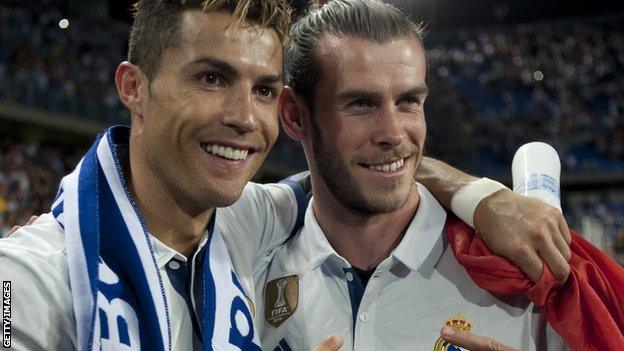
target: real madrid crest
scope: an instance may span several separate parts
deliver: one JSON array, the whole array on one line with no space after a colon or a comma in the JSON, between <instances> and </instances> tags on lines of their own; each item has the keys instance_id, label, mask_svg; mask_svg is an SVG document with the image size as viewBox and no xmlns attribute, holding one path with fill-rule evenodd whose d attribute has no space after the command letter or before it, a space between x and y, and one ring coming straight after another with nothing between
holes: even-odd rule
<instances>
[{"instance_id":1,"label":"real madrid crest","mask_svg":"<svg viewBox=\"0 0 624 351\"><path fill-rule=\"evenodd\" d=\"M470 332L472 331L472 323L467 317L460 313L459 313L450 317L445 320L443 326L447 326L459 331ZM461 351L461 348L452 344L445 340L441 337L439 337L436 342L434 347L434 351Z\"/></svg>"},{"instance_id":2,"label":"real madrid crest","mask_svg":"<svg viewBox=\"0 0 624 351\"><path fill-rule=\"evenodd\" d=\"M265 319L266 323L273 327L278 327L283 323L296 311L298 304L298 294L299 290L298 285L298 279L297 275L292 275L275 279L268 282L265 287Z\"/></svg>"}]
</instances>

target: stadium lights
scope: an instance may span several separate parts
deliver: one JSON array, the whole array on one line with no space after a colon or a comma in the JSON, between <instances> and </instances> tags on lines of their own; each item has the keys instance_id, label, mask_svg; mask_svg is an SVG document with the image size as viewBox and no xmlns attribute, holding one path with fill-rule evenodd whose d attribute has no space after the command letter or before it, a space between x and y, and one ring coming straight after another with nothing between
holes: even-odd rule
<instances>
[{"instance_id":1,"label":"stadium lights","mask_svg":"<svg viewBox=\"0 0 624 351\"><path fill-rule=\"evenodd\" d=\"M58 24L61 29L65 29L68 28L69 24L69 23L68 19L64 18L60 20Z\"/></svg>"},{"instance_id":2,"label":"stadium lights","mask_svg":"<svg viewBox=\"0 0 624 351\"><path fill-rule=\"evenodd\" d=\"M533 78L537 81L542 81L544 78L544 74L540 71L538 70L533 73Z\"/></svg>"}]
</instances>

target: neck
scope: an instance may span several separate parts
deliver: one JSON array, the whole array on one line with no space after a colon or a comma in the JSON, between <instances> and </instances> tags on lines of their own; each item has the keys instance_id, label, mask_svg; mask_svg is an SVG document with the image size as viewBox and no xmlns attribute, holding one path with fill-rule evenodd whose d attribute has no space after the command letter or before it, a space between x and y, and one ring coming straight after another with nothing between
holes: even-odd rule
<instances>
[{"instance_id":1,"label":"neck","mask_svg":"<svg viewBox=\"0 0 624 351\"><path fill-rule=\"evenodd\" d=\"M187 199L177 198L166 185L151 172L145 163L141 161L141 156L133 153L131 147L125 174L131 194L141 212L149 233L166 245L182 254L188 258L192 255L202 237L213 214L215 207L206 208L200 206L193 207Z\"/></svg>"},{"instance_id":2,"label":"neck","mask_svg":"<svg viewBox=\"0 0 624 351\"><path fill-rule=\"evenodd\" d=\"M375 267L390 255L393 250L399 245L410 223L418 208L419 196L415 184L406 203L399 208L389 213L367 214L357 212L344 206L328 191L314 193L313 209L316 218L327 239L337 253L347 260L351 265L364 270L369 270Z\"/></svg>"}]
</instances>

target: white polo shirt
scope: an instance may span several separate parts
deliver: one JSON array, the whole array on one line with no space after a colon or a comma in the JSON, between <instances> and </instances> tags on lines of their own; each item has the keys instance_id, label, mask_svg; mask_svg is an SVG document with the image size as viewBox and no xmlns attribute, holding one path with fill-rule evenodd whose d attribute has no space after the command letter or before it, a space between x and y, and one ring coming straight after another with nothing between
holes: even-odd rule
<instances>
[{"instance_id":1,"label":"white polo shirt","mask_svg":"<svg viewBox=\"0 0 624 351\"><path fill-rule=\"evenodd\" d=\"M264 350L310 350L329 334L337 332L345 336L344 351L389 350L433 350L443 324L448 320L471 325L473 332L493 338L521 350L557 350L566 349L561 338L548 327L540 310L523 297L497 297L476 286L456 260L447 242L444 228L446 212L428 191L419 183L420 203L419 208L399 246L378 267L365 288L350 264L333 250L321 230L310 205L305 215L305 224L302 230L256 269L256 290L265 293L256 295L257 321Z\"/></svg>"},{"instance_id":2,"label":"white polo shirt","mask_svg":"<svg viewBox=\"0 0 624 351\"><path fill-rule=\"evenodd\" d=\"M65 233L52 214L43 214L32 225L23 227L10 237L0 240L0 281L11 281L11 316L12 350L60 350L67 351L76 349L76 331L70 287L65 246ZM245 187L242 198L231 207L216 210L216 224L226 244L235 270L250 303L254 298L253 270L256 260L267 255L288 237L297 219L297 201L291 187L282 184L264 185L250 183ZM197 284L192 284L198 275L192 276L189 272L195 272L192 266L201 267L198 261L203 255L199 254L207 241L205 236L190 260L183 255L150 236L157 264L165 290L170 312L173 350L201 350L199 334L201 311L194 312L196 296L202 293Z\"/></svg>"}]
</instances>

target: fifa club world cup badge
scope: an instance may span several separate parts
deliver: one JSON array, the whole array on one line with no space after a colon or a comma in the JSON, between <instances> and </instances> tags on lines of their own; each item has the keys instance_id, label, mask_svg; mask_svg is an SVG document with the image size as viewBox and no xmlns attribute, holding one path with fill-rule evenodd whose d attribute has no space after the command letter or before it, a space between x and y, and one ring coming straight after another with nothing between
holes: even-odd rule
<instances>
[{"instance_id":1,"label":"fifa club world cup badge","mask_svg":"<svg viewBox=\"0 0 624 351\"><path fill-rule=\"evenodd\" d=\"M471 332L472 330L472 324L470 320L465 316L459 313L446 319L444 323L444 326L450 327L458 331ZM436 342L434 347L434 351L463 351L460 347L454 345L445 340L441 337L439 337Z\"/></svg>"},{"instance_id":2,"label":"fifa club world cup badge","mask_svg":"<svg viewBox=\"0 0 624 351\"><path fill-rule=\"evenodd\" d=\"M265 319L266 323L273 327L277 328L282 324L296 311L298 304L298 294L299 290L298 283L298 279L297 275L292 275L271 280L267 283L265 289Z\"/></svg>"}]
</instances>

